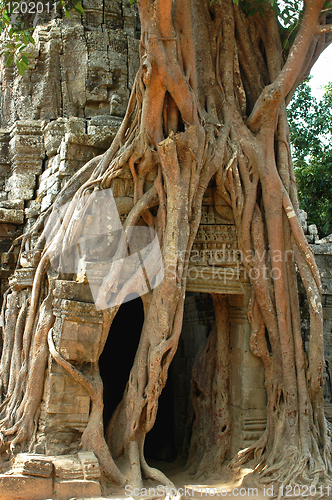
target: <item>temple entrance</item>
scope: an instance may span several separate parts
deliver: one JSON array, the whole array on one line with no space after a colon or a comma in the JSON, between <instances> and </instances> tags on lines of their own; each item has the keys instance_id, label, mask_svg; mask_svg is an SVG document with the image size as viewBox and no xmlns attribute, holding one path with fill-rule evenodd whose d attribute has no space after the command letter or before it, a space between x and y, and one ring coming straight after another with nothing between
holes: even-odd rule
<instances>
[{"instance_id":1,"label":"temple entrance","mask_svg":"<svg viewBox=\"0 0 332 500\"><path fill-rule=\"evenodd\" d=\"M104 428L106 429L112 414L121 400L126 386L133 363L139 342L144 319L144 313L143 304L141 299L136 293L136 298L122 304L119 309L112 323L104 349L99 359L99 368L104 387L103 400L104 398Z\"/></svg>"},{"instance_id":2,"label":"temple entrance","mask_svg":"<svg viewBox=\"0 0 332 500\"><path fill-rule=\"evenodd\" d=\"M154 426L146 436L145 447L145 455L147 459L172 461L176 459L178 455L182 450L184 439L188 438L186 426L188 422L188 410L190 398L191 382L191 373L199 347L206 341L214 323L214 315L213 304L210 294L188 292L186 295L182 330L177 351L169 369L167 381L159 399L157 418Z\"/></svg>"}]
</instances>

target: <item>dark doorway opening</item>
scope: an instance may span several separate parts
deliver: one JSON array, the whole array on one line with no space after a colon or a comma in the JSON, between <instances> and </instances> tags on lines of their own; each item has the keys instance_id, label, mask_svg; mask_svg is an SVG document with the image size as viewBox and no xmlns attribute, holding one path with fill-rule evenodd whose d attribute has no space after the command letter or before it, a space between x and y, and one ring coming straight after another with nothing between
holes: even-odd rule
<instances>
[{"instance_id":1,"label":"dark doorway opening","mask_svg":"<svg viewBox=\"0 0 332 500\"><path fill-rule=\"evenodd\" d=\"M169 368L167 382L160 396L156 421L153 427L146 437L145 446L145 455L147 459L171 461L175 460L179 454L183 459L190 441L191 412L189 403L191 386L191 375L196 356L200 347L206 340L215 321L213 305L211 295L204 293L190 293L186 293L182 331L177 351Z\"/></svg>"},{"instance_id":2,"label":"dark doorway opening","mask_svg":"<svg viewBox=\"0 0 332 500\"><path fill-rule=\"evenodd\" d=\"M104 349L99 359L99 368L104 388L103 396L104 404L104 412L103 417L105 431L114 411L121 400L126 386L133 363L139 342L144 320L144 312L142 300L136 293L135 298L123 303L120 307L112 323Z\"/></svg>"},{"instance_id":3,"label":"dark doorway opening","mask_svg":"<svg viewBox=\"0 0 332 500\"><path fill-rule=\"evenodd\" d=\"M147 434L145 442L145 455L148 459L159 460L164 460L171 461L176 459L177 453L179 450L176 449L174 438L174 402L173 379L173 373L172 366L170 366L167 382L159 398L157 417L154 425L150 432Z\"/></svg>"}]
</instances>

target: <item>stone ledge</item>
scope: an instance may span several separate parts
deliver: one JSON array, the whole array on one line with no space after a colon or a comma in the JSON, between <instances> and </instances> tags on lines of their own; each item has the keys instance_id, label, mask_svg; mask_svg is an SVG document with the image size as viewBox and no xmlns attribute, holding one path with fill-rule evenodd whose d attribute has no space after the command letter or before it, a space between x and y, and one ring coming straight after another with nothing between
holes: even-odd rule
<instances>
[{"instance_id":1,"label":"stone ledge","mask_svg":"<svg viewBox=\"0 0 332 500\"><path fill-rule=\"evenodd\" d=\"M0 500L44 500L47 498L52 498L53 494L53 483L52 478L43 478L31 476L17 475L0 475Z\"/></svg>"},{"instance_id":2,"label":"stone ledge","mask_svg":"<svg viewBox=\"0 0 332 500\"><path fill-rule=\"evenodd\" d=\"M0 207L0 222L13 224L17 224L18 225L23 224L24 218L24 210L11 209L3 208Z\"/></svg>"},{"instance_id":3,"label":"stone ledge","mask_svg":"<svg viewBox=\"0 0 332 500\"><path fill-rule=\"evenodd\" d=\"M58 481L56 480L54 484L54 492L56 500L66 500L77 497L101 497L101 491L99 482L95 481L83 480L72 480Z\"/></svg>"}]
</instances>

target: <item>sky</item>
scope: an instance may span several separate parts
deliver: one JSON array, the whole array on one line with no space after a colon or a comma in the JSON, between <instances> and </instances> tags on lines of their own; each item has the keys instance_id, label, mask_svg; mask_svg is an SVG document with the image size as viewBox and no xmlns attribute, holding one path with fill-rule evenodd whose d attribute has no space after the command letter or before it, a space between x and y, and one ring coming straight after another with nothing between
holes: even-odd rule
<instances>
[{"instance_id":1,"label":"sky","mask_svg":"<svg viewBox=\"0 0 332 500\"><path fill-rule=\"evenodd\" d=\"M330 45L321 55L318 60L313 67L311 71L312 78L310 84L312 89L312 93L317 99L321 99L323 95L324 91L324 86L330 81L332 81L332 45Z\"/></svg>"}]
</instances>

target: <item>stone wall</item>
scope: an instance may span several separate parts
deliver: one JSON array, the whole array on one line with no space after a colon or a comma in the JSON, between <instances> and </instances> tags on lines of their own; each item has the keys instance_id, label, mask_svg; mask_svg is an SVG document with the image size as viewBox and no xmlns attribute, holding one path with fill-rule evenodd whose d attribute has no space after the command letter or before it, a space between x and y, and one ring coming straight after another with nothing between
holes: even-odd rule
<instances>
[{"instance_id":1,"label":"stone wall","mask_svg":"<svg viewBox=\"0 0 332 500\"><path fill-rule=\"evenodd\" d=\"M85 13L82 17L73 11L69 19L50 19L40 20L35 31L36 45L30 44L27 51L35 57L29 59L29 69L22 78L18 73L16 67L2 67L1 80L0 127L8 129L18 120L43 120L50 121L62 117L77 117L89 120L94 116L109 115L111 105L116 116L122 116L138 68L138 50L139 24L136 7L130 5L129 0L106 2L99 0L83 0Z\"/></svg>"},{"instance_id":2,"label":"stone wall","mask_svg":"<svg viewBox=\"0 0 332 500\"><path fill-rule=\"evenodd\" d=\"M7 285L7 278L12 272L17 251L8 256L7 252L15 239L35 221L39 214L49 207L58 193L72 175L90 159L103 152L108 148L121 122L139 63L138 53L139 21L136 6L131 6L129 0L106 2L95 0L85 0L83 4L85 11L84 17L73 12L69 19L54 18L44 15L35 31L36 45L30 44L27 50L35 57L30 59L29 68L22 78L15 67L0 67L0 270L0 289L2 297Z\"/></svg>"},{"instance_id":3,"label":"stone wall","mask_svg":"<svg viewBox=\"0 0 332 500\"><path fill-rule=\"evenodd\" d=\"M2 242L7 233L12 240L16 227L28 222L48 207L65 182L88 160L108 148L116 132L124 112L139 62L138 55L138 18L136 9L125 0L121 2L108 2L84 0L85 13L83 17L73 12L69 20L56 18L37 27L35 35L36 45L29 44L28 50L34 57L30 59L29 69L22 78L15 67L1 67L0 102L0 202L10 200L9 204L0 206L0 223L10 224L7 228L0 228L0 237ZM15 202L20 199L19 212Z\"/></svg>"},{"instance_id":4,"label":"stone wall","mask_svg":"<svg viewBox=\"0 0 332 500\"><path fill-rule=\"evenodd\" d=\"M320 239L316 236L315 241L309 236L309 241L312 241L311 247L315 255L315 258L320 271L323 291L322 301L324 322L324 339L325 361L325 370L324 374L325 382L324 390L325 408L325 412L328 419L332 422L332 235ZM302 330L305 346L307 349L310 333L310 329L309 306L302 283L299 283L301 312L301 322Z\"/></svg>"}]
</instances>

